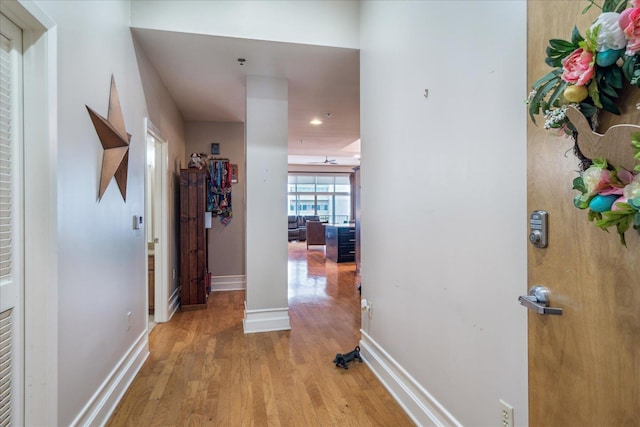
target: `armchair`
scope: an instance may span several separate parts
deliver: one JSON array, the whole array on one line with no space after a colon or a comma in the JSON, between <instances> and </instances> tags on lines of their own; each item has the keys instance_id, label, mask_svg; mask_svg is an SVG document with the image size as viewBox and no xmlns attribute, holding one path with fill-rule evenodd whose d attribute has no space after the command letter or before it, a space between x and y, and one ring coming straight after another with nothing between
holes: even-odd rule
<instances>
[{"instance_id":1,"label":"armchair","mask_svg":"<svg viewBox=\"0 0 640 427\"><path fill-rule=\"evenodd\" d=\"M309 247L309 245L326 245L325 234L325 228L324 224L319 221L308 220L306 223L307 250Z\"/></svg>"}]
</instances>

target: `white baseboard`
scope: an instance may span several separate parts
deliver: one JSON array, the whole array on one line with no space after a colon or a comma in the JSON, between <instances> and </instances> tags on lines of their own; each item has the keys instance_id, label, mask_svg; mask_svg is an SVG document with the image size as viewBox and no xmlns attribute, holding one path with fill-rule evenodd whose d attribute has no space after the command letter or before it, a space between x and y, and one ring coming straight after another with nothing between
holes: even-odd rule
<instances>
[{"instance_id":1,"label":"white baseboard","mask_svg":"<svg viewBox=\"0 0 640 427\"><path fill-rule=\"evenodd\" d=\"M231 291L242 290L246 289L246 275L231 275L229 276L212 276L212 291Z\"/></svg>"},{"instance_id":2,"label":"white baseboard","mask_svg":"<svg viewBox=\"0 0 640 427\"><path fill-rule=\"evenodd\" d=\"M180 306L179 297L180 292L180 288L179 287L174 290L174 291L169 299L168 312L168 317L167 321L169 321L178 310Z\"/></svg>"},{"instance_id":3,"label":"white baseboard","mask_svg":"<svg viewBox=\"0 0 640 427\"><path fill-rule=\"evenodd\" d=\"M245 303L245 316L243 321L244 333L252 333L276 331L287 330L291 329L288 311L288 307L284 308L248 310Z\"/></svg>"},{"instance_id":4,"label":"white baseboard","mask_svg":"<svg viewBox=\"0 0 640 427\"><path fill-rule=\"evenodd\" d=\"M451 426L462 427L460 423L427 391L364 331L361 329L361 355L369 367L402 407L411 419L419 426L426 426L447 427Z\"/></svg>"},{"instance_id":5,"label":"white baseboard","mask_svg":"<svg viewBox=\"0 0 640 427\"><path fill-rule=\"evenodd\" d=\"M146 329L142 333L87 403L71 424L71 426L101 426L106 424L117 405L146 360L149 354L148 345L148 333Z\"/></svg>"}]
</instances>

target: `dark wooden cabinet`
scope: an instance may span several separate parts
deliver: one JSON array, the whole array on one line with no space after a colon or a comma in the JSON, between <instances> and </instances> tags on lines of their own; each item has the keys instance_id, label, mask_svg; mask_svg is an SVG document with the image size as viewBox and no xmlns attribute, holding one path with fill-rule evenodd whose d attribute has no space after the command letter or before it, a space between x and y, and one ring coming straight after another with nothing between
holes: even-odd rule
<instances>
[{"instance_id":1,"label":"dark wooden cabinet","mask_svg":"<svg viewBox=\"0 0 640 427\"><path fill-rule=\"evenodd\" d=\"M205 227L205 215L207 203L207 187L209 175L207 170L193 169L181 169L180 174L180 225L179 229L180 253L180 290L181 308L185 310L206 308L210 290L209 286L207 229Z\"/></svg>"},{"instance_id":2,"label":"dark wooden cabinet","mask_svg":"<svg viewBox=\"0 0 640 427\"><path fill-rule=\"evenodd\" d=\"M355 258L355 227L352 225L326 225L325 231L326 245L326 258L339 263L342 262L353 262Z\"/></svg>"}]
</instances>

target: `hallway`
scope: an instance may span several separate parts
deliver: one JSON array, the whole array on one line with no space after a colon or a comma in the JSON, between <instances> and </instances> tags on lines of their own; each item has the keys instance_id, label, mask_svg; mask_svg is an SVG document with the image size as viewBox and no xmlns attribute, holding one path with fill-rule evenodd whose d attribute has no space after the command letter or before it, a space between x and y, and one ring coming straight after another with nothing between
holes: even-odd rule
<instances>
[{"instance_id":1,"label":"hallway","mask_svg":"<svg viewBox=\"0 0 640 427\"><path fill-rule=\"evenodd\" d=\"M286 331L244 335L242 326L245 292L241 291L211 293L209 308L201 311L177 312L171 322L155 326L149 337L151 354L110 420L108 426L196 426L205 425L228 426L252 425L259 426L325 426L338 425L361 426L409 426L413 424L396 402L365 365L354 361L346 371L331 363L336 353L346 353L357 345L359 338L360 313L355 264L326 262L323 247L311 247L308 251L304 242L290 242L289 247L288 274L289 280L289 308L292 330Z\"/></svg>"}]
</instances>

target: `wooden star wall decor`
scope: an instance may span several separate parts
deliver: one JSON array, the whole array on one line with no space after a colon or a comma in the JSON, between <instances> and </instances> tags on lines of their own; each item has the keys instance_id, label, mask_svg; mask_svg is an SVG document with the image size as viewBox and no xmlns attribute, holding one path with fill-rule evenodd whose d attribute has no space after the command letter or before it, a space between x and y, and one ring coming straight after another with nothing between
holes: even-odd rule
<instances>
[{"instance_id":1,"label":"wooden star wall decor","mask_svg":"<svg viewBox=\"0 0 640 427\"><path fill-rule=\"evenodd\" d=\"M106 119L87 106L86 107L97 133L104 150L98 200L101 199L112 178L115 178L123 198L126 202L129 144L132 136L126 130L122 111L115 83L114 77L112 75L111 82L109 101L108 115Z\"/></svg>"}]
</instances>

